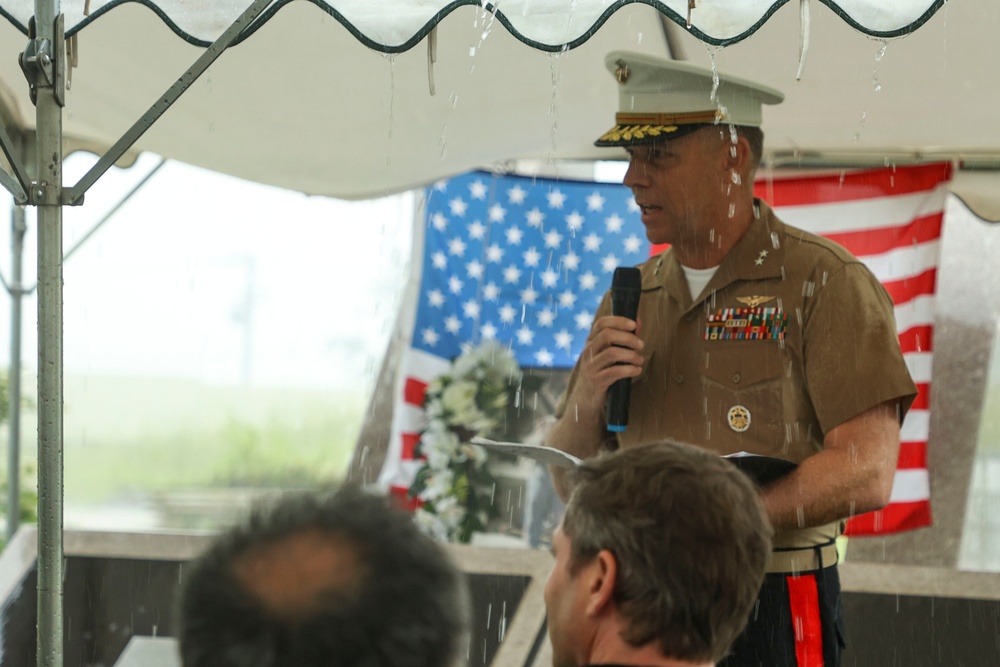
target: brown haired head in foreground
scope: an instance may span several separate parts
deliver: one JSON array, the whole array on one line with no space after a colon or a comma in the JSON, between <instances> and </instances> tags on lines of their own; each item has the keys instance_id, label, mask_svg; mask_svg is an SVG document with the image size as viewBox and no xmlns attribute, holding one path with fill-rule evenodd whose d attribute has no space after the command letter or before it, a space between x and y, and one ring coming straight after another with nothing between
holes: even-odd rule
<instances>
[{"instance_id":1,"label":"brown haired head in foreground","mask_svg":"<svg viewBox=\"0 0 1000 667\"><path fill-rule=\"evenodd\" d=\"M287 495L271 507L255 510L248 521L218 538L207 552L191 565L181 592L180 642L183 667L448 667L464 634L467 607L463 582L442 548L417 530L409 514L390 507L387 500L349 488L328 495Z\"/></svg>"},{"instance_id":2,"label":"brown haired head in foreground","mask_svg":"<svg viewBox=\"0 0 1000 667\"><path fill-rule=\"evenodd\" d=\"M554 542L556 564L545 592L555 667L641 660L642 664L712 664L724 657L744 626L761 585L771 549L771 527L752 481L727 461L700 448L674 443L659 443L625 449L585 461L574 473L575 485L563 522Z\"/></svg>"}]
</instances>

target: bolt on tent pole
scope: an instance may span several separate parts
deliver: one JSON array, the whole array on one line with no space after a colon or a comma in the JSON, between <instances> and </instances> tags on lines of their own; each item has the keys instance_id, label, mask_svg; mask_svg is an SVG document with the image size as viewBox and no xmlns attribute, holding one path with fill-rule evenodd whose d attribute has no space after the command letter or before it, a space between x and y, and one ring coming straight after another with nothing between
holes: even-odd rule
<instances>
[{"instance_id":1,"label":"bolt on tent pole","mask_svg":"<svg viewBox=\"0 0 1000 667\"><path fill-rule=\"evenodd\" d=\"M36 93L36 110L38 179L32 186L37 209L38 341L38 477L37 662L38 667L63 667L63 393L62 188L62 106L65 93L63 24L59 0L35 0L34 80Z\"/></svg>"}]
</instances>

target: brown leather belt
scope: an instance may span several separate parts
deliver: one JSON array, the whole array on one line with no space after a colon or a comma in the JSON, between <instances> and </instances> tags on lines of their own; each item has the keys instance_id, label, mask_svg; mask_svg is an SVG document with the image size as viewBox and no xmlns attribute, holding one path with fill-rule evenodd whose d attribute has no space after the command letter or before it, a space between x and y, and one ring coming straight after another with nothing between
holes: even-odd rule
<instances>
[{"instance_id":1,"label":"brown leather belt","mask_svg":"<svg viewBox=\"0 0 1000 667\"><path fill-rule=\"evenodd\" d=\"M804 571L811 571L836 565L838 561L838 557L835 543L788 550L775 551L771 554L766 573L780 573L793 574Z\"/></svg>"}]
</instances>

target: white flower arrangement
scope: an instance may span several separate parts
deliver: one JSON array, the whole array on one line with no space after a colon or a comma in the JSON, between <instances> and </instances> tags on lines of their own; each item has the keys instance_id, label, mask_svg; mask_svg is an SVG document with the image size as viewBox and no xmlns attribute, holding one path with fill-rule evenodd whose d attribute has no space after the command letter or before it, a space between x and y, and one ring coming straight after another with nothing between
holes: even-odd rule
<instances>
[{"instance_id":1,"label":"white flower arrangement","mask_svg":"<svg viewBox=\"0 0 1000 667\"><path fill-rule=\"evenodd\" d=\"M510 352L499 344L488 342L466 351L454 360L449 371L435 378L427 387L423 405L428 422L415 451L424 461L410 488L410 494L422 502L415 514L415 520L424 532L441 541L469 542L473 532L484 530L493 511L492 500L495 482L486 465L489 457L484 448L468 443L473 436L493 436L504 427L513 389L519 385L521 377L520 368Z\"/></svg>"}]
</instances>

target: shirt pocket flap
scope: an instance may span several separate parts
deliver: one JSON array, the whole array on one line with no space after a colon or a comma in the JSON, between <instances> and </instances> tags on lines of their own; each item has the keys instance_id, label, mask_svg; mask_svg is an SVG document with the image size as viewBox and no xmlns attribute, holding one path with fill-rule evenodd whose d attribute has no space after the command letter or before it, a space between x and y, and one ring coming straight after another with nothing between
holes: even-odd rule
<instances>
[{"instance_id":1,"label":"shirt pocket flap","mask_svg":"<svg viewBox=\"0 0 1000 667\"><path fill-rule=\"evenodd\" d=\"M780 353L776 346L763 341L727 341L715 346L706 353L705 364L703 373L706 379L735 390L752 387L759 384L773 382L782 376L782 365Z\"/></svg>"}]
</instances>

